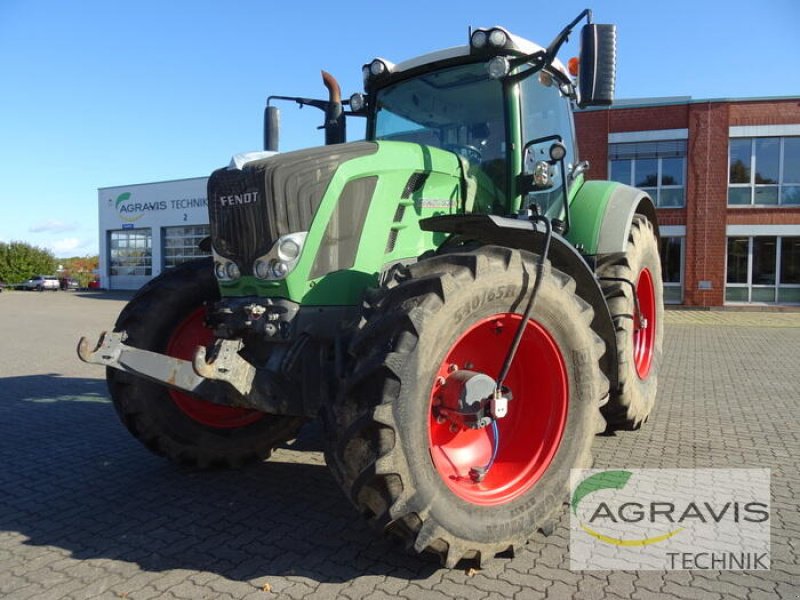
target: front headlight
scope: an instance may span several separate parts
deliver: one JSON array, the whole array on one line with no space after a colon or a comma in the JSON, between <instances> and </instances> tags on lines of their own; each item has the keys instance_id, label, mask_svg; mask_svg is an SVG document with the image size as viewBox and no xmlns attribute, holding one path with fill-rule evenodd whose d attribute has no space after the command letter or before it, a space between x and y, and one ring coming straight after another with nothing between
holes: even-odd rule
<instances>
[{"instance_id":1,"label":"front headlight","mask_svg":"<svg viewBox=\"0 0 800 600\"><path fill-rule=\"evenodd\" d=\"M283 279L294 269L300 257L307 232L297 232L283 236L277 240L268 253L255 260L253 266L253 272L259 279L272 280Z\"/></svg>"},{"instance_id":2,"label":"front headlight","mask_svg":"<svg viewBox=\"0 0 800 600\"><path fill-rule=\"evenodd\" d=\"M216 278L220 281L233 281L240 278L241 272L237 264L230 260L216 253L216 252L212 247L212 251L214 263L214 271Z\"/></svg>"}]
</instances>

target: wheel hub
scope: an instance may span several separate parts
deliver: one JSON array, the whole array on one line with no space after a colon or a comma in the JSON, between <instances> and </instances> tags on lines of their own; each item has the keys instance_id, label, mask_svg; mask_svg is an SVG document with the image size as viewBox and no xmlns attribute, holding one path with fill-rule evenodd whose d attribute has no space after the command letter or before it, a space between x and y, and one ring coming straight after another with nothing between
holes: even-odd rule
<instances>
[{"instance_id":1,"label":"wheel hub","mask_svg":"<svg viewBox=\"0 0 800 600\"><path fill-rule=\"evenodd\" d=\"M505 380L509 390L499 395L495 394L496 382L489 374L498 374L521 319L520 314L502 313L478 321L460 336L445 354L432 384L428 428L431 459L437 474L453 493L472 504L489 506L508 503L530 489L548 468L561 440L567 416L568 388L565 364L557 345L548 332L535 321L530 320L525 329L518 352Z\"/></svg>"},{"instance_id":2,"label":"wheel hub","mask_svg":"<svg viewBox=\"0 0 800 600\"><path fill-rule=\"evenodd\" d=\"M490 406L496 387L496 382L486 374L466 369L460 370L451 368L451 373L439 383L438 392L434 397L433 406L433 412L439 424L445 420L449 422L458 429L480 429L489 425L493 418L489 411Z\"/></svg>"}]
</instances>

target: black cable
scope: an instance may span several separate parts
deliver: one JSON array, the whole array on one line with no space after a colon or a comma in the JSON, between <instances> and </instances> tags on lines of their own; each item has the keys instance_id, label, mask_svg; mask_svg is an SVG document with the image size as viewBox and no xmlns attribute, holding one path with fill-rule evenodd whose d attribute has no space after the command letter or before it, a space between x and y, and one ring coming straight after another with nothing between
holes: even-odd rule
<instances>
[{"instance_id":1,"label":"black cable","mask_svg":"<svg viewBox=\"0 0 800 600\"><path fill-rule=\"evenodd\" d=\"M536 277L530 299L527 305L521 321L517 329L511 346L505 359L497 382L495 395L502 394L503 384L512 364L528 322L531 316L536 298L544 273L544 263L548 254L552 237L552 227L550 222L546 217L539 215L534 215L531 220L545 223L545 237L543 250L536 265ZM493 417L492 422L493 439L492 444L492 455L487 465L483 467L474 467L470 469L470 476L474 483L481 483L494 464L499 448L499 429L497 425L497 419Z\"/></svg>"},{"instance_id":2,"label":"black cable","mask_svg":"<svg viewBox=\"0 0 800 600\"><path fill-rule=\"evenodd\" d=\"M545 226L545 238L543 250L536 265L536 278L530 299L517 330L514 339L504 362L499 376L497 381L496 390L501 391L504 381L507 376L514 358L516 354L529 319L532 313L536 297L543 277L544 269L544 263L549 252L550 244L552 237L552 229L550 221L545 217L541 215L535 215L532 219L537 222L542 222Z\"/></svg>"}]
</instances>

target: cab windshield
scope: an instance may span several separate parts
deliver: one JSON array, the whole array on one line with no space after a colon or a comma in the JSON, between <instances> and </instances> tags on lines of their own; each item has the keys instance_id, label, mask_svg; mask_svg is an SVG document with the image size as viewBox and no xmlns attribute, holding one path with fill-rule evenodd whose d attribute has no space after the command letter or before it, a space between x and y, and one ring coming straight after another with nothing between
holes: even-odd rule
<instances>
[{"instance_id":1,"label":"cab windshield","mask_svg":"<svg viewBox=\"0 0 800 600\"><path fill-rule=\"evenodd\" d=\"M386 87L376 92L375 140L402 141L428 145L455 152L467 159L475 168L483 172L499 190L506 191L506 139L503 93L501 82L488 78L485 63L481 62L453 67L411 78Z\"/></svg>"}]
</instances>

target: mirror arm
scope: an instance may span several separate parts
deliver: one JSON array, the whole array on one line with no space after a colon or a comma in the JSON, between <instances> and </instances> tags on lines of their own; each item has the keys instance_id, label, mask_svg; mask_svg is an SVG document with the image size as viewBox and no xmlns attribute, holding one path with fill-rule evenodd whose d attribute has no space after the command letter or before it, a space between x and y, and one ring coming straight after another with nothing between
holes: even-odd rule
<instances>
[{"instance_id":1,"label":"mirror arm","mask_svg":"<svg viewBox=\"0 0 800 600\"><path fill-rule=\"evenodd\" d=\"M512 69L526 63L534 63L527 69L508 78L517 83L534 74L554 61L558 52L576 26L583 18L587 18L587 24L592 24L592 11L589 9L585 9L558 34L546 49L532 54L513 59L509 62ZM572 86L572 83L569 78L556 70L554 74L562 83Z\"/></svg>"},{"instance_id":2,"label":"mirror arm","mask_svg":"<svg viewBox=\"0 0 800 600\"><path fill-rule=\"evenodd\" d=\"M561 46L565 43L575 27L585 16L587 20L587 24L592 24L592 13L590 9L585 9L557 35L545 51L547 58L547 63L553 62Z\"/></svg>"},{"instance_id":3,"label":"mirror arm","mask_svg":"<svg viewBox=\"0 0 800 600\"><path fill-rule=\"evenodd\" d=\"M590 167L590 163L584 160L579 162L573 169L570 174L570 181L576 180L578 176L588 171Z\"/></svg>"},{"instance_id":4,"label":"mirror arm","mask_svg":"<svg viewBox=\"0 0 800 600\"><path fill-rule=\"evenodd\" d=\"M312 99L308 98L287 96L272 95L267 98L267 106L270 106L270 102L277 100L292 101L297 103L300 107L305 106L312 106L326 112L329 102L325 100Z\"/></svg>"}]
</instances>

